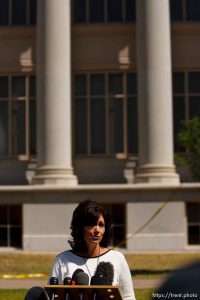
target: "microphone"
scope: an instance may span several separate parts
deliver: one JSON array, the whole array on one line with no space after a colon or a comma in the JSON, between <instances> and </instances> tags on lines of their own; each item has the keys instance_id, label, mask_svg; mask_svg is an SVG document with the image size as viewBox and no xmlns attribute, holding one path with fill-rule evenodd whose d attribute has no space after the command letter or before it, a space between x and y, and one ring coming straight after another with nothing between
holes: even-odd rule
<instances>
[{"instance_id":1,"label":"microphone","mask_svg":"<svg viewBox=\"0 0 200 300\"><path fill-rule=\"evenodd\" d=\"M65 277L63 283L65 285L71 285L72 283L72 278L70 277ZM66 289L65 294L65 300L70 300L70 297L68 289Z\"/></svg>"},{"instance_id":2,"label":"microphone","mask_svg":"<svg viewBox=\"0 0 200 300\"><path fill-rule=\"evenodd\" d=\"M95 274L95 275L91 277L91 285L105 285L105 279L103 274Z\"/></svg>"},{"instance_id":3,"label":"microphone","mask_svg":"<svg viewBox=\"0 0 200 300\"><path fill-rule=\"evenodd\" d=\"M80 285L89 285L89 277L87 273L86 273L82 270L78 272L77 272L75 276L74 275L75 284ZM79 300L83 300L83 290L81 289L79 289L78 298Z\"/></svg>"},{"instance_id":4,"label":"microphone","mask_svg":"<svg viewBox=\"0 0 200 300\"><path fill-rule=\"evenodd\" d=\"M75 278L75 283L78 285L89 285L89 277L87 273L83 272L79 272L75 277L74 280Z\"/></svg>"},{"instance_id":5,"label":"microphone","mask_svg":"<svg viewBox=\"0 0 200 300\"><path fill-rule=\"evenodd\" d=\"M103 274L95 274L95 275L91 277L91 285L105 285L105 279ZM93 300L97 300L98 298L98 289L94 289L93 292Z\"/></svg>"},{"instance_id":6,"label":"microphone","mask_svg":"<svg viewBox=\"0 0 200 300\"><path fill-rule=\"evenodd\" d=\"M50 285L58 285L58 278L56 277L51 277L50 280ZM50 300L51 298L51 300L55 300L56 296L54 289L52 289L52 292Z\"/></svg>"},{"instance_id":7,"label":"microphone","mask_svg":"<svg viewBox=\"0 0 200 300\"><path fill-rule=\"evenodd\" d=\"M84 272L82 269L79 268L75 270L72 276L72 285L75 285L76 283L75 279L77 274Z\"/></svg>"},{"instance_id":8,"label":"microphone","mask_svg":"<svg viewBox=\"0 0 200 300\"><path fill-rule=\"evenodd\" d=\"M71 285L72 283L72 278L70 277L65 277L63 283L65 285Z\"/></svg>"},{"instance_id":9,"label":"microphone","mask_svg":"<svg viewBox=\"0 0 200 300\"><path fill-rule=\"evenodd\" d=\"M114 277L114 269L113 265L109 262L100 262L97 267L95 273L95 275L100 274L102 274L104 277L105 283L103 284L108 285L112 285Z\"/></svg>"}]
</instances>

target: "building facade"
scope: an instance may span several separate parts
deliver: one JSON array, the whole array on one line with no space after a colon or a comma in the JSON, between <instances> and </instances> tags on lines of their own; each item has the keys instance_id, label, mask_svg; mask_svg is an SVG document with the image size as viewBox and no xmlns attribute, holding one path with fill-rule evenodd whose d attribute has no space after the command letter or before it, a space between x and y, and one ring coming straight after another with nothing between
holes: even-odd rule
<instances>
[{"instance_id":1,"label":"building facade","mask_svg":"<svg viewBox=\"0 0 200 300\"><path fill-rule=\"evenodd\" d=\"M0 250L21 249L25 251L62 251L69 247L67 241L70 235L70 222L73 210L80 201L90 198L103 204L109 209L113 217L113 246L129 251L190 251L200 248L200 184L193 181L188 171L175 165L174 154L184 151L177 142L177 135L181 127L181 121L200 115L200 0L137 0L40 0L1 0L0 5Z\"/></svg>"}]
</instances>

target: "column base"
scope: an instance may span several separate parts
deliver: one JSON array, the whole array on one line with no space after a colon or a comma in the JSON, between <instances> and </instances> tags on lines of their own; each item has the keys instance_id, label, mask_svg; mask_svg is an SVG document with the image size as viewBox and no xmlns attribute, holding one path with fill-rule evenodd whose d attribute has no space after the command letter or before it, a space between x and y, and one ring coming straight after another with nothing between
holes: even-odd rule
<instances>
[{"instance_id":1,"label":"column base","mask_svg":"<svg viewBox=\"0 0 200 300\"><path fill-rule=\"evenodd\" d=\"M128 184L132 184L134 183L135 171L136 166L136 162L130 159L126 162L126 164L124 170L124 176L126 180L126 181Z\"/></svg>"},{"instance_id":2,"label":"column base","mask_svg":"<svg viewBox=\"0 0 200 300\"><path fill-rule=\"evenodd\" d=\"M75 186L78 184L78 180L76 176L75 174L74 176L73 169L71 168L63 168L59 166L45 166L37 168L35 174L32 179L31 182L32 185L38 185L36 184L43 185L60 185Z\"/></svg>"},{"instance_id":3,"label":"column base","mask_svg":"<svg viewBox=\"0 0 200 300\"><path fill-rule=\"evenodd\" d=\"M153 183L172 184L179 184L180 182L180 178L178 174L177 174L174 166L167 166L159 165L159 166L147 164L148 165L145 165L138 167L136 176L135 177L135 183Z\"/></svg>"}]
</instances>

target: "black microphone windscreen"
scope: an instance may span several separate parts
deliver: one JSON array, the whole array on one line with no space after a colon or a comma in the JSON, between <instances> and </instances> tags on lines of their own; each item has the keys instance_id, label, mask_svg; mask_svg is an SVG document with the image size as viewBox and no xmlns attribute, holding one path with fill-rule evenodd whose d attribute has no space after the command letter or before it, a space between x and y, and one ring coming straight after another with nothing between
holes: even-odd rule
<instances>
[{"instance_id":1,"label":"black microphone windscreen","mask_svg":"<svg viewBox=\"0 0 200 300\"><path fill-rule=\"evenodd\" d=\"M63 284L66 285L71 285L72 283L72 278L70 277L65 277L63 281Z\"/></svg>"},{"instance_id":2,"label":"black microphone windscreen","mask_svg":"<svg viewBox=\"0 0 200 300\"><path fill-rule=\"evenodd\" d=\"M83 270L79 268L80 269L76 269L73 274L72 276L72 280L75 281L75 278L78 273L80 273L85 272Z\"/></svg>"},{"instance_id":3,"label":"black microphone windscreen","mask_svg":"<svg viewBox=\"0 0 200 300\"><path fill-rule=\"evenodd\" d=\"M91 283L89 284L94 285L105 285L105 279L103 274L97 274L91 277Z\"/></svg>"},{"instance_id":4,"label":"black microphone windscreen","mask_svg":"<svg viewBox=\"0 0 200 300\"><path fill-rule=\"evenodd\" d=\"M50 280L50 285L58 285L58 278L56 277L51 277Z\"/></svg>"},{"instance_id":5,"label":"black microphone windscreen","mask_svg":"<svg viewBox=\"0 0 200 300\"><path fill-rule=\"evenodd\" d=\"M114 269L113 265L109 262L100 262L97 267L95 273L95 275L100 274L102 274L104 277L105 281L105 285L112 285L114 277Z\"/></svg>"},{"instance_id":6,"label":"black microphone windscreen","mask_svg":"<svg viewBox=\"0 0 200 300\"><path fill-rule=\"evenodd\" d=\"M87 273L83 272L79 272L75 277L74 279L77 286L78 285L89 285L89 277Z\"/></svg>"}]
</instances>

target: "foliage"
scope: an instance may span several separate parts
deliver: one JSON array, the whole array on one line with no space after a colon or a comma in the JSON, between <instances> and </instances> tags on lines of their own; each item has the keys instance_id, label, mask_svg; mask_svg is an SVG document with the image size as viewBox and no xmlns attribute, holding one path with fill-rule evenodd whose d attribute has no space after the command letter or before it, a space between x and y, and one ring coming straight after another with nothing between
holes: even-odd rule
<instances>
[{"instance_id":1,"label":"foliage","mask_svg":"<svg viewBox=\"0 0 200 300\"><path fill-rule=\"evenodd\" d=\"M186 149L186 153L184 155L180 155L180 154L176 157L178 164L187 166L187 167L191 174L194 180L200 181L200 117L195 117L193 118L187 122L183 122L182 124L182 128L178 135L178 140L181 146Z\"/></svg>"}]
</instances>

